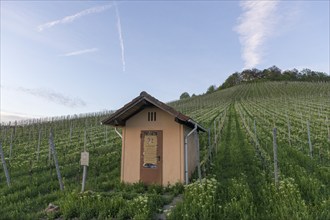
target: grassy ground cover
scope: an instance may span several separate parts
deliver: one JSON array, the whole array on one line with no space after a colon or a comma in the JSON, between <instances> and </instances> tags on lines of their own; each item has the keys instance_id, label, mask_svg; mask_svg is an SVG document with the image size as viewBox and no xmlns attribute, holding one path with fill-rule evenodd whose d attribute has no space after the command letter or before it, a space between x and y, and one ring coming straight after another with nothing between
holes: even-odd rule
<instances>
[{"instance_id":1,"label":"grassy ground cover","mask_svg":"<svg viewBox=\"0 0 330 220\"><path fill-rule=\"evenodd\" d=\"M210 144L206 133L201 138L201 156L204 178L200 181L194 181L186 187L180 184L165 187L155 186L145 186L140 183L129 185L120 183L120 139L113 129L100 125L101 121L109 112L79 116L61 117L41 121L37 120L2 125L0 135L6 163L11 179L11 187L7 186L4 170L0 169L0 219L76 218L81 219L151 219L177 195L183 193L183 202L178 204L167 215L169 219L330 219L330 133L329 129L330 111L330 83L289 82L267 82L244 84L209 94L169 103L173 107L194 119L210 130ZM55 145L65 190L60 191L53 159L49 155L49 129L53 129ZM85 193L81 193L82 168L79 159L85 145L90 154L90 160ZM275 186L273 168L273 127L277 128L279 183ZM44 211L50 202L59 206L60 212L48 214Z\"/></svg>"}]
</instances>

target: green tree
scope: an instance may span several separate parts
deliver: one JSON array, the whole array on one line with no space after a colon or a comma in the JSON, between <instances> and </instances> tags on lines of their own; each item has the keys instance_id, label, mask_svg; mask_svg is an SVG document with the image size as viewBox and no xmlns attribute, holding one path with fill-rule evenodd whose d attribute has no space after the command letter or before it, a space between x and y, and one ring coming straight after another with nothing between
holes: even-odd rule
<instances>
[{"instance_id":1,"label":"green tree","mask_svg":"<svg viewBox=\"0 0 330 220\"><path fill-rule=\"evenodd\" d=\"M190 96L188 92L185 92L180 95L180 100L190 98Z\"/></svg>"},{"instance_id":2,"label":"green tree","mask_svg":"<svg viewBox=\"0 0 330 220\"><path fill-rule=\"evenodd\" d=\"M216 90L216 86L215 85L211 85L207 90L206 94L207 93L208 94L214 92Z\"/></svg>"}]
</instances>

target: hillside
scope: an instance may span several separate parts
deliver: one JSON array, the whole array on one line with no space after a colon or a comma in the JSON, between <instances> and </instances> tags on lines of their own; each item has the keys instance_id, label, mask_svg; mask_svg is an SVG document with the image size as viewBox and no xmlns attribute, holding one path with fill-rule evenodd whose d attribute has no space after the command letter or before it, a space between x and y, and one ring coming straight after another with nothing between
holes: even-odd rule
<instances>
[{"instance_id":1,"label":"hillside","mask_svg":"<svg viewBox=\"0 0 330 220\"><path fill-rule=\"evenodd\" d=\"M167 213L168 219L330 219L330 82L257 82L256 83L242 84L208 94L169 103L174 108L191 117L205 127L210 129L210 146L207 133L201 137L203 179L184 187L180 184L163 188L158 186L147 187L140 183L131 185L121 184L119 180L120 172L121 141L114 129L100 124L101 120L109 114L105 112L78 117L61 117L43 121L35 120L1 127L1 143L10 177L10 188L7 184L4 169L0 168L0 216L4 219L72 218L87 219L95 218L104 219L150 219L177 195L183 193L183 202ZM82 168L79 159L84 147L89 151L90 157L86 187L87 192L81 193ZM60 190L53 158L49 152L49 139L52 128L59 166L65 190ZM273 150L274 141L278 149L278 180L275 185ZM44 211L50 202L60 207L58 212L48 214ZM274 139L274 127L277 132Z\"/></svg>"}]
</instances>

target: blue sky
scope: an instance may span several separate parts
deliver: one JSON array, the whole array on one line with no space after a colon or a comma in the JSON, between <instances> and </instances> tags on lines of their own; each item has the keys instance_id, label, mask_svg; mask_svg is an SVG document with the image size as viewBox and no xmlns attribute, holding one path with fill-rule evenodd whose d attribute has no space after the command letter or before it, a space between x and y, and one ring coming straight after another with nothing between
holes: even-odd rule
<instances>
[{"instance_id":1,"label":"blue sky","mask_svg":"<svg viewBox=\"0 0 330 220\"><path fill-rule=\"evenodd\" d=\"M263 69L275 65L283 70L295 68L301 69L308 68L329 73L329 1L139 1L1 1L1 122L29 117L43 117L67 115L117 109L144 91L165 102L177 99L184 92L199 94L204 93L210 85L220 86L229 75L245 68L254 68Z\"/></svg>"}]
</instances>

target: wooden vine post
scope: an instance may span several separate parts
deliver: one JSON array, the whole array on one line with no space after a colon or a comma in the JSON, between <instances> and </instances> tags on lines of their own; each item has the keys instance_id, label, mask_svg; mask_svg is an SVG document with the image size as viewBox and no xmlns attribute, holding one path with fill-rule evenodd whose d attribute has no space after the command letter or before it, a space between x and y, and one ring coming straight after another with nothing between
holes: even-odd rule
<instances>
[{"instance_id":1,"label":"wooden vine post","mask_svg":"<svg viewBox=\"0 0 330 220\"><path fill-rule=\"evenodd\" d=\"M209 127L208 132L208 139L209 147L209 151L212 152L211 138L211 130Z\"/></svg>"},{"instance_id":2,"label":"wooden vine post","mask_svg":"<svg viewBox=\"0 0 330 220\"><path fill-rule=\"evenodd\" d=\"M287 112L286 115L287 119L288 133L288 139L289 145L291 148L291 127L289 118Z\"/></svg>"},{"instance_id":3,"label":"wooden vine post","mask_svg":"<svg viewBox=\"0 0 330 220\"><path fill-rule=\"evenodd\" d=\"M2 143L0 141L0 154L3 167L5 174L8 187L10 187L10 178L6 164L5 159L5 158L2 147Z\"/></svg>"},{"instance_id":4,"label":"wooden vine post","mask_svg":"<svg viewBox=\"0 0 330 220\"><path fill-rule=\"evenodd\" d=\"M40 149L41 135L41 130L42 132L41 127L39 127L38 138L37 153L37 161L39 161L39 155Z\"/></svg>"},{"instance_id":5,"label":"wooden vine post","mask_svg":"<svg viewBox=\"0 0 330 220\"><path fill-rule=\"evenodd\" d=\"M219 135L218 140L217 147L215 151L216 156L217 155L218 147L219 145L220 147L221 140L221 136L222 128L221 124L222 126L221 122L221 118L220 116L218 125L219 127Z\"/></svg>"},{"instance_id":6,"label":"wooden vine post","mask_svg":"<svg viewBox=\"0 0 330 220\"><path fill-rule=\"evenodd\" d=\"M256 125L256 121L254 118L254 129L255 137L255 141L256 147L258 147L258 143L257 132Z\"/></svg>"},{"instance_id":7,"label":"wooden vine post","mask_svg":"<svg viewBox=\"0 0 330 220\"><path fill-rule=\"evenodd\" d=\"M208 146L208 151L209 159L208 157L210 164L212 159L211 156L212 151L211 142L211 133L210 135L211 132L209 127L208 132L208 144L209 148Z\"/></svg>"},{"instance_id":8,"label":"wooden vine post","mask_svg":"<svg viewBox=\"0 0 330 220\"><path fill-rule=\"evenodd\" d=\"M277 140L276 142L277 136L277 131L276 126L273 130L273 144L274 160L274 171L275 185L278 186L278 165L277 148Z\"/></svg>"},{"instance_id":9,"label":"wooden vine post","mask_svg":"<svg viewBox=\"0 0 330 220\"><path fill-rule=\"evenodd\" d=\"M326 117L326 122L328 134L328 140L330 143L330 134L329 121L327 115Z\"/></svg>"},{"instance_id":10,"label":"wooden vine post","mask_svg":"<svg viewBox=\"0 0 330 220\"><path fill-rule=\"evenodd\" d=\"M11 133L10 146L9 160L9 162L12 156L12 154L13 140L14 131L13 129Z\"/></svg>"},{"instance_id":11,"label":"wooden vine post","mask_svg":"<svg viewBox=\"0 0 330 220\"><path fill-rule=\"evenodd\" d=\"M217 135L218 137L217 131L216 120L214 120L214 146L216 151L217 147Z\"/></svg>"},{"instance_id":12,"label":"wooden vine post","mask_svg":"<svg viewBox=\"0 0 330 220\"><path fill-rule=\"evenodd\" d=\"M60 187L60 190L63 190L64 188L61 175L60 172L59 165L58 163L56 151L53 139L53 135L52 130L51 128L50 133L49 142L51 150L55 164L57 174Z\"/></svg>"},{"instance_id":13,"label":"wooden vine post","mask_svg":"<svg viewBox=\"0 0 330 220\"><path fill-rule=\"evenodd\" d=\"M313 147L311 142L310 131L310 124L308 120L307 123L307 128L308 136L309 150L310 157L313 157Z\"/></svg>"},{"instance_id":14,"label":"wooden vine post","mask_svg":"<svg viewBox=\"0 0 330 220\"><path fill-rule=\"evenodd\" d=\"M108 142L107 137L107 126L105 126L105 144L107 145Z\"/></svg>"},{"instance_id":15,"label":"wooden vine post","mask_svg":"<svg viewBox=\"0 0 330 220\"><path fill-rule=\"evenodd\" d=\"M72 135L72 121L70 123L70 127L69 138L69 142L71 145Z\"/></svg>"},{"instance_id":16,"label":"wooden vine post","mask_svg":"<svg viewBox=\"0 0 330 220\"><path fill-rule=\"evenodd\" d=\"M48 150L48 165L52 164L51 163L51 158L52 150L51 145L50 143ZM53 140L52 128L50 130L50 136ZM50 137L49 139L49 144L50 142Z\"/></svg>"},{"instance_id":17,"label":"wooden vine post","mask_svg":"<svg viewBox=\"0 0 330 220\"><path fill-rule=\"evenodd\" d=\"M198 173L199 181L201 181L201 173L200 158L200 151L199 140L199 136L197 130L196 130L194 134L194 140L197 147L197 157Z\"/></svg>"}]
</instances>

